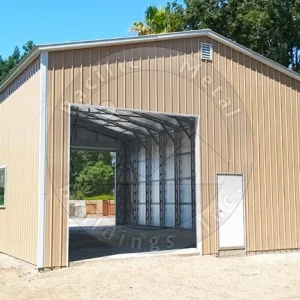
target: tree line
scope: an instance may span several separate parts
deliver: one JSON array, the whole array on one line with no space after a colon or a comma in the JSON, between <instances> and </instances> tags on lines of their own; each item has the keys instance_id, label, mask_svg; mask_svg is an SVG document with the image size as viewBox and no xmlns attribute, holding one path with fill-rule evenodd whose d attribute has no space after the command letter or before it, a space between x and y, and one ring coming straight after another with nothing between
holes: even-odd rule
<instances>
[{"instance_id":1,"label":"tree line","mask_svg":"<svg viewBox=\"0 0 300 300\"><path fill-rule=\"evenodd\" d=\"M149 6L146 10L144 20L134 22L130 30L140 35L153 34L208 28L287 67L288 67L299 73L300 67L300 0L185 0L184 4L180 4L176 1L170 2L164 7Z\"/></svg>"},{"instance_id":2,"label":"tree line","mask_svg":"<svg viewBox=\"0 0 300 300\"><path fill-rule=\"evenodd\" d=\"M19 64L22 59L24 59L27 54L33 49L35 45L33 41L29 41L24 45L22 47L22 53L18 46L15 47L13 53L6 59L4 59L0 54L0 84L1 84L11 71Z\"/></svg>"}]
</instances>

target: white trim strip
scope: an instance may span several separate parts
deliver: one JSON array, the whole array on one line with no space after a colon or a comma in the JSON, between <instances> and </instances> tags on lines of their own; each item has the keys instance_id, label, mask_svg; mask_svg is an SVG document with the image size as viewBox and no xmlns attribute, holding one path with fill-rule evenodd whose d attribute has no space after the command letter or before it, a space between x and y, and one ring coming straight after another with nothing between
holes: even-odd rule
<instances>
[{"instance_id":1,"label":"white trim strip","mask_svg":"<svg viewBox=\"0 0 300 300\"><path fill-rule=\"evenodd\" d=\"M201 187L201 158L200 137L200 117L199 115L196 119L195 126L195 133L196 131L195 138L195 174L196 196L196 247L198 252L202 255L203 251L202 246L202 238L203 240L202 231L202 208Z\"/></svg>"},{"instance_id":2,"label":"white trim strip","mask_svg":"<svg viewBox=\"0 0 300 300\"><path fill-rule=\"evenodd\" d=\"M68 151L67 164L68 176L67 183L68 181L67 192L67 201L66 205L67 215L67 231L66 236L67 234L66 241L66 266L69 267L69 226L70 206L70 190L69 186L70 182L70 168L71 162L70 164L71 154L71 104L69 104L68 109L68 137L67 135L68 141Z\"/></svg>"},{"instance_id":3,"label":"white trim strip","mask_svg":"<svg viewBox=\"0 0 300 300\"><path fill-rule=\"evenodd\" d=\"M188 38L202 36L206 36L212 30L206 29L201 29L203 30L186 31L170 33L138 36L127 37L123 38L115 38L105 39L90 41L85 41L73 42L61 43L38 45L39 49L46 51L58 51L65 50L82 48L99 47L115 45L131 44L147 42L161 41L175 39Z\"/></svg>"},{"instance_id":4,"label":"white trim strip","mask_svg":"<svg viewBox=\"0 0 300 300\"><path fill-rule=\"evenodd\" d=\"M37 266L39 269L44 267L44 259L45 237L45 215L46 181L46 155L47 133L47 88L48 66L48 52L42 52L40 56L40 126L39 149L39 185L38 220L38 226L37 259Z\"/></svg>"}]
</instances>

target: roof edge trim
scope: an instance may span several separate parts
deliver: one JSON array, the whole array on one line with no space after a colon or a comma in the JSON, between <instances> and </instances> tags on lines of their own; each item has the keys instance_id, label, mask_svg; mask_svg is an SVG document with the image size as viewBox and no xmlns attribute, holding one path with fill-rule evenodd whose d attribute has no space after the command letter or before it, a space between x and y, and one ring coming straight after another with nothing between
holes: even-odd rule
<instances>
[{"instance_id":1,"label":"roof edge trim","mask_svg":"<svg viewBox=\"0 0 300 300\"><path fill-rule=\"evenodd\" d=\"M148 35L118 38L103 39L99 40L85 41L73 42L61 43L38 45L40 50L51 51L57 51L75 49L89 48L92 47L116 45L131 44L147 42L160 41L172 39L176 39L194 37L207 35L211 30L209 29L203 29L201 30L187 31L168 33Z\"/></svg>"},{"instance_id":2,"label":"roof edge trim","mask_svg":"<svg viewBox=\"0 0 300 300\"><path fill-rule=\"evenodd\" d=\"M300 75L292 70L245 47L213 31L209 29L200 29L202 30L186 31L153 35L137 36L121 38L104 39L100 40L88 41L73 42L61 43L38 45L20 64L7 78L0 87L0 93L23 71L39 56L42 51L62 51L76 49L117 45L134 44L138 43L160 41L172 39L189 38L202 36L206 36L224 44L262 63L299 81L300 81Z\"/></svg>"},{"instance_id":3,"label":"roof edge trim","mask_svg":"<svg viewBox=\"0 0 300 300\"><path fill-rule=\"evenodd\" d=\"M2 83L0 87L0 93L2 93L24 70L39 56L41 51L40 50L37 46L24 60L20 62L20 63L9 75Z\"/></svg>"},{"instance_id":4,"label":"roof edge trim","mask_svg":"<svg viewBox=\"0 0 300 300\"><path fill-rule=\"evenodd\" d=\"M210 30L207 34L207 37L209 37L218 41L242 53L247 55L252 58L261 62L262 63L267 65L299 81L300 81L300 74L274 61L252 50L221 35Z\"/></svg>"}]
</instances>

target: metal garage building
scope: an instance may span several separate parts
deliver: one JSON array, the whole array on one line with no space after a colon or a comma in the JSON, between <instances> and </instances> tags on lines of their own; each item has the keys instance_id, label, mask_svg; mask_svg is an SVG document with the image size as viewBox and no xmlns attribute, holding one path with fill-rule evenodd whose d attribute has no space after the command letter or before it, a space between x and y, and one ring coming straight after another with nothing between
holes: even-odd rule
<instances>
[{"instance_id":1,"label":"metal garage building","mask_svg":"<svg viewBox=\"0 0 300 300\"><path fill-rule=\"evenodd\" d=\"M300 75L209 30L104 40L37 46L0 87L0 187L4 197L0 212L0 251L35 264L39 268L68 266L68 253L69 149L97 149L117 151L116 188L116 212L118 225L143 232L152 229L161 234L173 228L173 233L183 232L182 239L190 234L191 241L181 248L191 247L202 254L217 254L228 249L240 249L247 253L265 251L300 249L300 186L299 85Z\"/></svg>"}]
</instances>

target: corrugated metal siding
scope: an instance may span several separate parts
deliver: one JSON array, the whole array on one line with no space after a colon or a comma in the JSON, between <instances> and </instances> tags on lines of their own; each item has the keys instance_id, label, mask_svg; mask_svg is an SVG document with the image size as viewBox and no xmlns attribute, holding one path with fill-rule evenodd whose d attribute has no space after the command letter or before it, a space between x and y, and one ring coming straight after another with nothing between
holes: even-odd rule
<instances>
[{"instance_id":1,"label":"corrugated metal siding","mask_svg":"<svg viewBox=\"0 0 300 300\"><path fill-rule=\"evenodd\" d=\"M0 105L0 165L7 165L6 209L0 209L0 251L37 265L37 231L39 167L39 111L40 107L39 100L40 95L39 93L40 85L39 60L37 60L3 92L3 101Z\"/></svg>"},{"instance_id":2,"label":"corrugated metal siding","mask_svg":"<svg viewBox=\"0 0 300 300\"><path fill-rule=\"evenodd\" d=\"M132 109L139 109L163 112L200 115L201 162L203 237L203 254L214 254L218 252L218 242L216 208L216 176L218 172L243 173L245 184L247 252L300 248L300 234L296 229L300 226L299 175L299 106L298 102L299 82L247 56L208 38L193 38L135 45L116 46L50 53L49 55L48 170L47 225L46 262L48 266L66 265L65 257L67 213L64 207L67 200L62 188L67 184L68 114L61 108L68 107L68 103L83 103ZM201 61L199 50L201 41L212 42L214 51L212 62ZM211 81L207 84L205 76L209 76Z\"/></svg>"}]
</instances>

